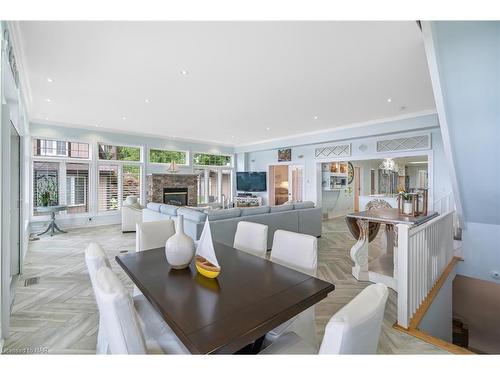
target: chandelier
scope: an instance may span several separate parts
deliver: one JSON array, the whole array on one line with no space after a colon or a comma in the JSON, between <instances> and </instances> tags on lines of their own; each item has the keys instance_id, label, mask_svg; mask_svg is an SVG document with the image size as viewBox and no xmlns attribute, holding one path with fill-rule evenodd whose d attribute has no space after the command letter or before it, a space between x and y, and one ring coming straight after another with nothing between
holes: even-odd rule
<instances>
[{"instance_id":1,"label":"chandelier","mask_svg":"<svg viewBox=\"0 0 500 375\"><path fill-rule=\"evenodd\" d=\"M383 160L379 167L379 169L389 172L396 172L398 171L398 167L397 165L392 158L387 158Z\"/></svg>"}]
</instances>

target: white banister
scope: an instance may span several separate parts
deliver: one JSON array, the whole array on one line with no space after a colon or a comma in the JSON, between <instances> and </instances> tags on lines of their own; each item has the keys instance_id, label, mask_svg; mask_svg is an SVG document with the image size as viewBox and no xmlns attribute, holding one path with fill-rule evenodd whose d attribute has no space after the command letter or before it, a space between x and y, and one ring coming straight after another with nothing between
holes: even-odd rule
<instances>
[{"instance_id":1,"label":"white banister","mask_svg":"<svg viewBox=\"0 0 500 375\"><path fill-rule=\"evenodd\" d=\"M398 294L398 324L407 329L411 319L431 290L448 264L453 259L453 211L449 211L421 225L414 227L404 224L397 224L398 240L397 246L398 260L397 288Z\"/></svg>"}]
</instances>

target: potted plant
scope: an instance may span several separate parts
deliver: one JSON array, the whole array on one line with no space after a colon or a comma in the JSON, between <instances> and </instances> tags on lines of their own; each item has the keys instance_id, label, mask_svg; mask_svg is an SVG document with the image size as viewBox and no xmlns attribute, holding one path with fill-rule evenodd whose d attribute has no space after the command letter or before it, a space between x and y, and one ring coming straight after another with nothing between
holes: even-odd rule
<instances>
[{"instance_id":1,"label":"potted plant","mask_svg":"<svg viewBox=\"0 0 500 375\"><path fill-rule=\"evenodd\" d=\"M413 195L411 193L407 192L403 189L399 191L398 195L398 199L402 200L402 213L406 215L412 215L413 213L413 208L412 197Z\"/></svg>"}]
</instances>

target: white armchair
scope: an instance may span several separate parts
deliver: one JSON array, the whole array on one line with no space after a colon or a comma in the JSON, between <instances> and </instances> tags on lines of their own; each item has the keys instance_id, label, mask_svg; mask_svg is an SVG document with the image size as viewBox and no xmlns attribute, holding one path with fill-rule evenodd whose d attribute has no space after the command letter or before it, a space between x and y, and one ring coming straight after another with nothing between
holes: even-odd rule
<instances>
[{"instance_id":1,"label":"white armchair","mask_svg":"<svg viewBox=\"0 0 500 375\"><path fill-rule=\"evenodd\" d=\"M138 198L134 196L128 196L123 203L121 212L122 216L122 233L131 232L135 232L136 228L136 224L142 223L142 212L143 208L138 201Z\"/></svg>"}]
</instances>

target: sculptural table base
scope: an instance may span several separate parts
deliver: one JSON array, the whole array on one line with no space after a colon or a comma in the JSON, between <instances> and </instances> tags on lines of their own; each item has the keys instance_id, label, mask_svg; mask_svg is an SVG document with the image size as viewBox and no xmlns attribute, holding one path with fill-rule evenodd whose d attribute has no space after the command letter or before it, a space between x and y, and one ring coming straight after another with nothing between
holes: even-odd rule
<instances>
[{"instance_id":1,"label":"sculptural table base","mask_svg":"<svg viewBox=\"0 0 500 375\"><path fill-rule=\"evenodd\" d=\"M55 230L56 230L61 233L67 233L67 232L60 229L55 222L55 213L53 210L51 213L51 220L47 228L44 232L37 234L37 236L40 236L45 234L50 231L50 235L52 236L55 234Z\"/></svg>"},{"instance_id":2,"label":"sculptural table base","mask_svg":"<svg viewBox=\"0 0 500 375\"><path fill-rule=\"evenodd\" d=\"M380 282L395 290L396 288L396 281L395 276L396 270L394 266L394 275L386 275L376 272L369 271L369 261L368 252L370 239L374 239L378 231L379 225L371 227L369 221L364 219L357 219L356 224L359 229L359 234L356 242L351 249L350 256L354 263L352 270L352 274L357 280L362 281ZM395 245L395 230L397 230L394 225L386 224L384 236L385 250L384 257L396 254L394 247Z\"/></svg>"}]
</instances>

